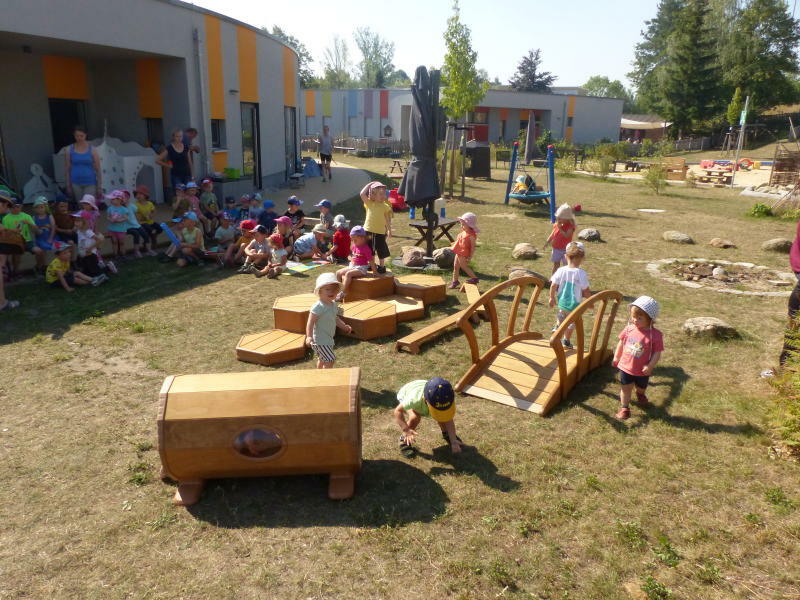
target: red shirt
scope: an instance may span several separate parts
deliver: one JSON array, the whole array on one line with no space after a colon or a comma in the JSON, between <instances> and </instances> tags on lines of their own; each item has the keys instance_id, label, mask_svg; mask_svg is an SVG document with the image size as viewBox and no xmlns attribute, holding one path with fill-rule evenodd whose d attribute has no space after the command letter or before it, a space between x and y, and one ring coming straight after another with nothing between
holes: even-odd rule
<instances>
[{"instance_id":1,"label":"red shirt","mask_svg":"<svg viewBox=\"0 0 800 600\"><path fill-rule=\"evenodd\" d=\"M561 228L556 221L553 225L553 235L551 245L553 249L564 250L572 239L574 233L575 227L572 223L568 223L565 227Z\"/></svg>"},{"instance_id":2,"label":"red shirt","mask_svg":"<svg viewBox=\"0 0 800 600\"><path fill-rule=\"evenodd\" d=\"M333 254L338 258L348 259L351 244L349 231L342 229L336 231L333 236L333 244L336 248Z\"/></svg>"},{"instance_id":3,"label":"red shirt","mask_svg":"<svg viewBox=\"0 0 800 600\"><path fill-rule=\"evenodd\" d=\"M800 273L800 221L798 221L797 230L796 236L791 247L790 252L790 263L792 270L796 273Z\"/></svg>"},{"instance_id":4,"label":"red shirt","mask_svg":"<svg viewBox=\"0 0 800 600\"><path fill-rule=\"evenodd\" d=\"M643 376L642 368L650 362L654 353L664 351L662 332L652 327L644 330L638 328L634 325L630 324L620 333L619 338L622 342L623 348L622 355L618 363L618 368L632 376Z\"/></svg>"}]
</instances>

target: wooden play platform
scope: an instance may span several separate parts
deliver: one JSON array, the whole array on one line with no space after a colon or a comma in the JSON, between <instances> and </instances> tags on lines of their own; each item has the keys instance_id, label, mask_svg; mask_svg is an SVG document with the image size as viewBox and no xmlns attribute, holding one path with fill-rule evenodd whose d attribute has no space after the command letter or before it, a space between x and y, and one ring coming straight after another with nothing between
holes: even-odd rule
<instances>
[{"instance_id":1,"label":"wooden play platform","mask_svg":"<svg viewBox=\"0 0 800 600\"><path fill-rule=\"evenodd\" d=\"M382 276L373 276L355 279L344 302L340 306L342 319L352 327L351 337L366 340L396 334L398 323L423 318L427 305L443 301L446 297L445 281L440 276L422 275L411 275L395 277L388 273ZM241 361L264 365L273 365L304 358L306 350L304 345L306 326L310 309L317 300L317 295L306 293L277 298L273 304L274 328L265 331L243 335L236 347L236 357Z\"/></svg>"},{"instance_id":2,"label":"wooden play platform","mask_svg":"<svg viewBox=\"0 0 800 600\"><path fill-rule=\"evenodd\" d=\"M530 329L536 302L544 286L544 281L536 277L523 277L500 283L482 295L466 309L458 314L457 324L464 333L470 347L472 365L455 386L456 391L505 404L542 415L553 409L586 374L610 358L612 352L608 346L615 317L623 295L615 291L602 291L587 299L569 315L548 339ZM491 346L481 353L471 318L481 309L485 308L491 327ZM499 294L507 295L513 292L514 297L502 339L495 300ZM565 349L561 341L567 328L575 326L572 338L574 349ZM587 341L583 321L585 313L591 309L594 311L591 330ZM517 329L518 314L523 310L522 301L530 291L521 327Z\"/></svg>"}]
</instances>

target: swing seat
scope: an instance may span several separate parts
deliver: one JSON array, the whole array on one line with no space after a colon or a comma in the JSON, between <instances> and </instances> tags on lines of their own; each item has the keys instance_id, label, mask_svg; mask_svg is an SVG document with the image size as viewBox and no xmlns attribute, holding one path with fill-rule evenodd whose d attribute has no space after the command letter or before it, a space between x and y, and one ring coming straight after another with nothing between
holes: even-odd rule
<instances>
[{"instance_id":1,"label":"swing seat","mask_svg":"<svg viewBox=\"0 0 800 600\"><path fill-rule=\"evenodd\" d=\"M529 190L523 194L517 193L512 193L508 196L525 204L548 204L548 200L550 195L549 192Z\"/></svg>"}]
</instances>

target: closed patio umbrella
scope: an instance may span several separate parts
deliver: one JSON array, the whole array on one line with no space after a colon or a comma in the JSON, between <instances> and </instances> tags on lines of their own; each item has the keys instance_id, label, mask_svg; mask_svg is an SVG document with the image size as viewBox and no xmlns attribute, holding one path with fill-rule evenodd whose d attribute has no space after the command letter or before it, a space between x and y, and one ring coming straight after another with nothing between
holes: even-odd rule
<instances>
[{"instance_id":1,"label":"closed patio umbrella","mask_svg":"<svg viewBox=\"0 0 800 600\"><path fill-rule=\"evenodd\" d=\"M431 256L433 252L433 230L438 220L434 207L434 201L440 197L440 190L436 162L439 84L439 71L433 70L430 75L423 65L416 69L414 82L411 87L413 102L409 127L409 135L412 160L405 172L398 193L404 195L407 205L419 208L425 208L428 222L426 255Z\"/></svg>"},{"instance_id":2,"label":"closed patio umbrella","mask_svg":"<svg viewBox=\"0 0 800 600\"><path fill-rule=\"evenodd\" d=\"M524 159L525 164L529 164L534 160L540 160L544 158L541 151L536 142L535 129L535 117L533 111L531 111L526 134L525 154Z\"/></svg>"}]
</instances>

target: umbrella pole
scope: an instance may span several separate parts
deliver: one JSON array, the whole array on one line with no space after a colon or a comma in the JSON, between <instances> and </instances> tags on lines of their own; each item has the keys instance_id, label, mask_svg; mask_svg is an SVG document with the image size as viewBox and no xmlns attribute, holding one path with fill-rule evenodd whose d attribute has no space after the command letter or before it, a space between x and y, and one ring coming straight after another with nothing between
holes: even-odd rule
<instances>
[{"instance_id":1,"label":"umbrella pole","mask_svg":"<svg viewBox=\"0 0 800 600\"><path fill-rule=\"evenodd\" d=\"M448 148L450 136L450 129L449 122L447 125L441 166L440 181L440 188L442 196L446 195L445 189L446 183L447 160L448 158Z\"/></svg>"},{"instance_id":2,"label":"umbrella pole","mask_svg":"<svg viewBox=\"0 0 800 600\"><path fill-rule=\"evenodd\" d=\"M460 198L463 202L465 195L465 169L466 147L466 140L468 128L468 113L465 113L465 126L462 132L461 157L461 191Z\"/></svg>"}]
</instances>

